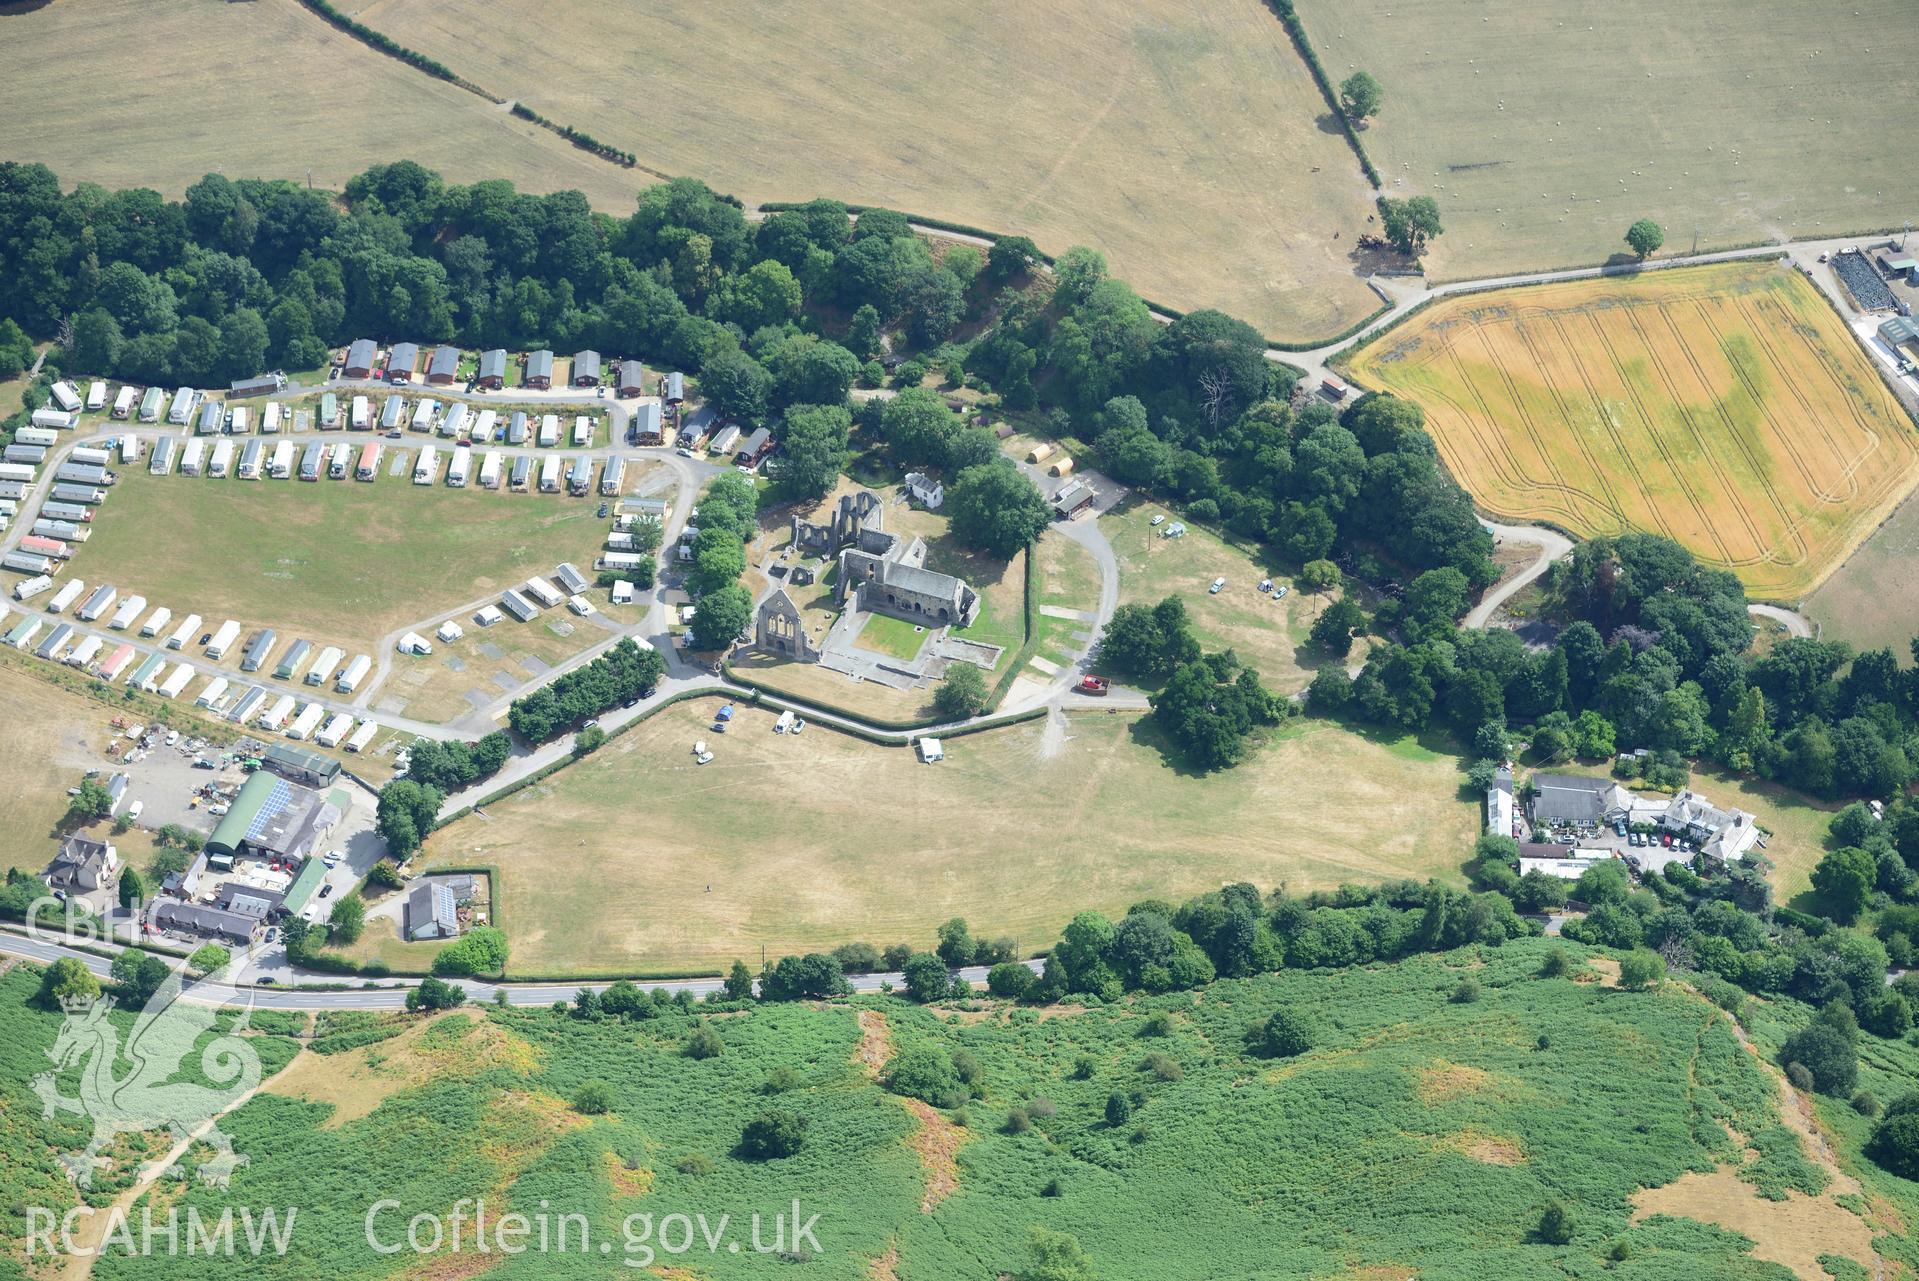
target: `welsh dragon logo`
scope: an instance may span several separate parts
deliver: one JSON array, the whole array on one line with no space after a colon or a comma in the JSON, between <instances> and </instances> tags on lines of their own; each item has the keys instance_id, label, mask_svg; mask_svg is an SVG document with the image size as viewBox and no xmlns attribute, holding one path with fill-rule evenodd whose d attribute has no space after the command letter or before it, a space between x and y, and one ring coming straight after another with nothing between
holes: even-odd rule
<instances>
[{"instance_id":1,"label":"welsh dragon logo","mask_svg":"<svg viewBox=\"0 0 1919 1281\"><path fill-rule=\"evenodd\" d=\"M215 1025L217 1006L208 996L232 991L210 980L194 986L215 989L193 1000L176 969L147 1002L122 1046L116 1026L108 1017L112 998L65 1003L66 1019L48 1055L56 1067L34 1078L33 1087L49 1120L64 1110L92 1120L93 1132L83 1151L60 1156L71 1178L81 1187L91 1187L95 1171L109 1164L102 1154L121 1133L170 1132L175 1143L202 1142L214 1148L214 1156L197 1167L201 1181L224 1187L246 1157L234 1152L231 1140L214 1121L259 1084L262 1072L257 1052L239 1034L249 1024L246 1011L223 1033L212 1038L199 1050L200 1075L211 1085L176 1079L200 1040ZM79 1068L79 1097L61 1095L60 1077ZM155 1172L143 1167L141 1177Z\"/></svg>"}]
</instances>

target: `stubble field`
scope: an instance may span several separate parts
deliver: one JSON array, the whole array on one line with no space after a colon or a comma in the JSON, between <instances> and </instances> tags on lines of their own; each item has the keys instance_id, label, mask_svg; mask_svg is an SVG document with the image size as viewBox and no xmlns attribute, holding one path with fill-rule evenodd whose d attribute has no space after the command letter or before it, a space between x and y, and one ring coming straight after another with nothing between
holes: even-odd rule
<instances>
[{"instance_id":1,"label":"stubble field","mask_svg":"<svg viewBox=\"0 0 1919 1281\"><path fill-rule=\"evenodd\" d=\"M1638 528L1671 536L1709 563L1734 570L1753 596L1793 602L1819 584L1913 488L1919 443L1911 421L1814 287L1796 272L1767 263L1739 263L1631 277L1576 281L1444 300L1353 355L1351 376L1421 403L1446 464L1485 510L1506 519L1545 520L1586 538Z\"/></svg>"},{"instance_id":2,"label":"stubble field","mask_svg":"<svg viewBox=\"0 0 1919 1281\"><path fill-rule=\"evenodd\" d=\"M577 124L660 171L698 176L751 202L831 196L1031 236L1046 250L1092 244L1143 294L1179 308L1220 307L1281 338L1317 337L1342 329L1378 306L1346 257L1370 210L1370 192L1339 133L1320 124L1327 110L1282 27L1260 0L1222 0L1200 7L1150 0L1121 9L1091 1L958 3L712 4L673 0L638 7L599 0L355 0L342 6L361 21L552 118Z\"/></svg>"},{"instance_id":3,"label":"stubble field","mask_svg":"<svg viewBox=\"0 0 1919 1281\"><path fill-rule=\"evenodd\" d=\"M1451 0L1409 5L1392 0L1301 0L1298 9L1333 80L1364 67L1383 83L1387 101L1363 139L1391 194L1431 194L1440 203L1447 231L1434 245L1428 271L1445 280L1600 262L1626 250L1621 239L1629 223L1648 215L1665 225L1669 250L1690 248L1696 226L1701 250L1793 237L1818 238L1901 225L1919 197L1919 171L1892 158L1883 122L1910 119L1919 108L1919 80L1897 70L1919 37L1919 11L1903 0L1858 0L1841 5L1805 5L1783 0L1703 0L1679 6L1644 0L1597 5L1541 0L1492 7Z\"/></svg>"}]
</instances>

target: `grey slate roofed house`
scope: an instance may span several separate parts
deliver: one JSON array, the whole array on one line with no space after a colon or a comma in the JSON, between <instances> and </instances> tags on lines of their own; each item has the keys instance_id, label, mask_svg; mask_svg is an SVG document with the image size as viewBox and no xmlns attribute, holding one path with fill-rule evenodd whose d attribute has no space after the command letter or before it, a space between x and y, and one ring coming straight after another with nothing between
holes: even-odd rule
<instances>
[{"instance_id":1,"label":"grey slate roofed house","mask_svg":"<svg viewBox=\"0 0 1919 1281\"><path fill-rule=\"evenodd\" d=\"M418 362L418 345L410 342L397 343L390 349L386 369L386 377L389 382L410 382Z\"/></svg>"},{"instance_id":2,"label":"grey slate roofed house","mask_svg":"<svg viewBox=\"0 0 1919 1281\"><path fill-rule=\"evenodd\" d=\"M349 346L347 358L343 367L343 375L350 379L363 379L370 376L377 356L377 347L373 340L364 338L355 341Z\"/></svg>"},{"instance_id":3,"label":"grey slate roofed house","mask_svg":"<svg viewBox=\"0 0 1919 1281\"><path fill-rule=\"evenodd\" d=\"M112 845L73 834L64 839L59 852L44 873L44 879L50 888L76 893L85 893L112 884L118 865L117 852Z\"/></svg>"},{"instance_id":4,"label":"grey slate roofed house","mask_svg":"<svg viewBox=\"0 0 1919 1281\"><path fill-rule=\"evenodd\" d=\"M429 384L444 385L454 382L457 374L460 357L460 349L447 345L442 345L435 349L430 359L426 377Z\"/></svg>"},{"instance_id":5,"label":"grey slate roofed house","mask_svg":"<svg viewBox=\"0 0 1919 1281\"><path fill-rule=\"evenodd\" d=\"M550 388L552 381L554 354L551 350L542 349L529 354L526 361L526 371L525 384L530 387L542 389Z\"/></svg>"},{"instance_id":6,"label":"grey slate roofed house","mask_svg":"<svg viewBox=\"0 0 1919 1281\"><path fill-rule=\"evenodd\" d=\"M498 389L504 386L506 371L507 352L503 349L492 349L482 353L480 358L477 381L479 385L493 389Z\"/></svg>"},{"instance_id":7,"label":"grey slate roofed house","mask_svg":"<svg viewBox=\"0 0 1919 1281\"><path fill-rule=\"evenodd\" d=\"M1535 823L1599 824L1618 814L1630 811L1633 799L1631 794L1609 779L1551 774L1539 774L1532 780L1538 792L1531 804Z\"/></svg>"},{"instance_id":8,"label":"grey slate roofed house","mask_svg":"<svg viewBox=\"0 0 1919 1281\"><path fill-rule=\"evenodd\" d=\"M405 937L410 941L454 937L459 931L456 899L450 887L434 882L423 882L413 887L405 902Z\"/></svg>"},{"instance_id":9,"label":"grey slate roofed house","mask_svg":"<svg viewBox=\"0 0 1919 1281\"><path fill-rule=\"evenodd\" d=\"M644 394L644 382L645 372L642 362L638 360L624 360L617 363L617 388L620 396L634 396Z\"/></svg>"},{"instance_id":10,"label":"grey slate roofed house","mask_svg":"<svg viewBox=\"0 0 1919 1281\"><path fill-rule=\"evenodd\" d=\"M202 937L217 938L241 944L250 943L261 923L252 917L197 904L164 900L153 908L153 922L162 929L170 929Z\"/></svg>"},{"instance_id":11,"label":"grey slate roofed house","mask_svg":"<svg viewBox=\"0 0 1919 1281\"><path fill-rule=\"evenodd\" d=\"M576 386L594 386L600 382L602 367L602 361L600 353L591 349L578 352L573 357L571 372L571 383Z\"/></svg>"}]
</instances>

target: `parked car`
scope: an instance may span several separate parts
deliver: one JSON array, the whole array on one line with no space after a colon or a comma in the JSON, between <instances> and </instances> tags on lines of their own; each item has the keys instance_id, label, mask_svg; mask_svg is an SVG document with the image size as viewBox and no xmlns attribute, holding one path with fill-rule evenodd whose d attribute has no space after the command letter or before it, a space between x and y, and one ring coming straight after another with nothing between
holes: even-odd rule
<instances>
[{"instance_id":1,"label":"parked car","mask_svg":"<svg viewBox=\"0 0 1919 1281\"><path fill-rule=\"evenodd\" d=\"M1223 577L1218 577L1213 581L1209 587L1209 594L1217 594L1221 592L1226 585L1226 579Z\"/></svg>"},{"instance_id":2,"label":"parked car","mask_svg":"<svg viewBox=\"0 0 1919 1281\"><path fill-rule=\"evenodd\" d=\"M691 459L695 457L694 453L690 448L682 447L677 450L678 455L685 458Z\"/></svg>"},{"instance_id":3,"label":"parked car","mask_svg":"<svg viewBox=\"0 0 1919 1281\"><path fill-rule=\"evenodd\" d=\"M332 893L334 888L332 883L324 884L319 893L319 898L324 898L329 897Z\"/></svg>"},{"instance_id":4,"label":"parked car","mask_svg":"<svg viewBox=\"0 0 1919 1281\"><path fill-rule=\"evenodd\" d=\"M1157 513L1150 519L1149 523L1152 527L1156 527L1160 525L1165 521L1166 517L1163 513Z\"/></svg>"}]
</instances>

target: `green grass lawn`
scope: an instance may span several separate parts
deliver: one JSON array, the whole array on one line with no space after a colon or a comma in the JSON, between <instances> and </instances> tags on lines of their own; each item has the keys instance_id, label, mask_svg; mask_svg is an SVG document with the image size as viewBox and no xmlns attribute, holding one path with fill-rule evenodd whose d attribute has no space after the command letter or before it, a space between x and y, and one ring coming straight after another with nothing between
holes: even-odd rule
<instances>
[{"instance_id":1,"label":"green grass lawn","mask_svg":"<svg viewBox=\"0 0 1919 1281\"><path fill-rule=\"evenodd\" d=\"M917 656L927 637L926 629L905 620L873 613L861 629L857 642L861 647L909 661Z\"/></svg>"},{"instance_id":2,"label":"green grass lawn","mask_svg":"<svg viewBox=\"0 0 1919 1281\"><path fill-rule=\"evenodd\" d=\"M595 516L597 501L466 488L417 487L383 475L377 483L214 480L152 475L136 466L123 474L67 572L90 581L109 582L171 608L177 618L196 611L213 623L229 617L363 650L393 628L509 586L566 560L588 570L609 525Z\"/></svg>"}]
</instances>

